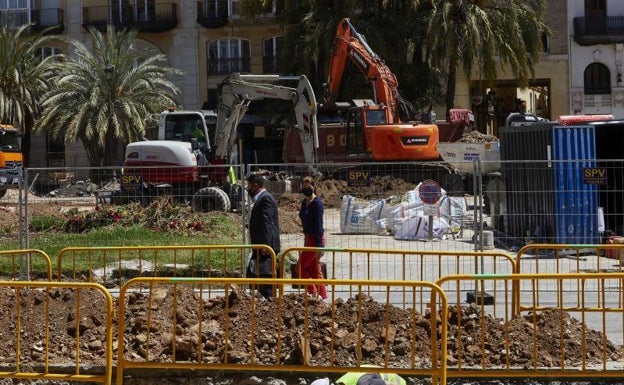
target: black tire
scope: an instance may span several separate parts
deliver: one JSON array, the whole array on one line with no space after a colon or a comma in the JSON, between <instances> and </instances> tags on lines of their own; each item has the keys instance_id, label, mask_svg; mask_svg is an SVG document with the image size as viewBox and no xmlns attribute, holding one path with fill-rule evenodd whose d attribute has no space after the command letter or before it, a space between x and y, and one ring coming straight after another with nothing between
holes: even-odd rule
<instances>
[{"instance_id":1,"label":"black tire","mask_svg":"<svg viewBox=\"0 0 624 385\"><path fill-rule=\"evenodd\" d=\"M6 194L8 189L4 188L5 189L0 189L0 199L4 197Z\"/></svg>"},{"instance_id":2,"label":"black tire","mask_svg":"<svg viewBox=\"0 0 624 385\"><path fill-rule=\"evenodd\" d=\"M206 187L197 191L193 196L191 202L192 209L196 212L207 212L214 211L227 212L231 210L231 205L229 197L224 191L217 187Z\"/></svg>"}]
</instances>

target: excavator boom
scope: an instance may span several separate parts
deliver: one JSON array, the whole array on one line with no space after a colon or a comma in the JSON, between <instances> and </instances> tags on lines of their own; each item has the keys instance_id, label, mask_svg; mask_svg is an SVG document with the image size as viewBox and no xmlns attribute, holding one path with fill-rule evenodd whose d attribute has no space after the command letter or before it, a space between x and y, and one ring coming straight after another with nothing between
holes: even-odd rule
<instances>
[{"instance_id":1,"label":"excavator boom","mask_svg":"<svg viewBox=\"0 0 624 385\"><path fill-rule=\"evenodd\" d=\"M338 24L330 66L327 87L326 103L330 106L339 104L336 100L348 59L354 64L372 85L373 91L373 100L361 99L352 100L352 106L348 110L346 125L346 139L348 156L362 158L366 157L377 161L432 160L440 158L436 146L439 139L438 127L433 124L418 124L412 121L414 112L410 103L400 98L397 78L385 63L370 47L363 36L356 31L349 19L345 18Z\"/></svg>"},{"instance_id":2,"label":"excavator boom","mask_svg":"<svg viewBox=\"0 0 624 385\"><path fill-rule=\"evenodd\" d=\"M244 75L236 73L226 78L219 86L219 101L215 134L216 147L215 152L215 163L223 163L230 155L236 136L236 129L246 113L250 103L254 100L263 99L274 99L291 101L300 140L305 162L310 163L315 163L315 150L318 146L318 136L316 119L317 107L315 95L307 78L303 75L298 77L271 75ZM293 88L275 84L284 81L297 81L297 87Z\"/></svg>"},{"instance_id":3,"label":"excavator boom","mask_svg":"<svg viewBox=\"0 0 624 385\"><path fill-rule=\"evenodd\" d=\"M327 87L326 104L335 104L347 61L350 60L365 76L367 81L371 82L375 103L387 106L387 123L396 123L400 121L399 106L398 82L396 77L385 63L369 46L364 36L357 32L348 18L344 18L338 25L330 65L330 72Z\"/></svg>"}]
</instances>

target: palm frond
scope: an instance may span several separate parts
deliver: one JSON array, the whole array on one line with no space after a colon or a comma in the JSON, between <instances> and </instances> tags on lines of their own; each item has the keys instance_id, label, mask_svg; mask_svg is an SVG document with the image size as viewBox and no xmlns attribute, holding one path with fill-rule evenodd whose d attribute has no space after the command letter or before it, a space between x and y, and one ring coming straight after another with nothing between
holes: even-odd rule
<instances>
[{"instance_id":1,"label":"palm frond","mask_svg":"<svg viewBox=\"0 0 624 385\"><path fill-rule=\"evenodd\" d=\"M79 42L73 42L74 54L62 62L55 78L56 86L45 95L44 107L45 117L38 122L37 129L51 133L58 138L62 138L67 142L82 141L92 166L107 165L106 159L112 165L120 164L125 144L139 140L145 135L147 121L171 104L180 92L170 78L181 75L181 71L167 65L166 57L151 50L138 50L133 47L137 31L116 31L109 25L106 36L94 29L89 30L92 41L92 50Z\"/></svg>"}]
</instances>

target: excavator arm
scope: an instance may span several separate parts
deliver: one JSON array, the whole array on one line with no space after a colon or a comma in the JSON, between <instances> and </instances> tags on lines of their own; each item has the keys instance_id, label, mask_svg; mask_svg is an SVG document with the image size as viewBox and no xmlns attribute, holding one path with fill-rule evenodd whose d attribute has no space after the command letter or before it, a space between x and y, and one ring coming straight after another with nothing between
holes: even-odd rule
<instances>
[{"instance_id":1,"label":"excavator arm","mask_svg":"<svg viewBox=\"0 0 624 385\"><path fill-rule=\"evenodd\" d=\"M373 99L375 103L383 105L387 107L386 115L387 123L397 123L403 120L408 120L414 108L401 98L398 92L398 82L396 77L385 63L370 47L366 41L364 36L357 32L348 18L343 18L338 25L333 47L333 52L330 62L330 70L325 100L328 105L335 105L347 61L350 60L365 76L367 81L371 83L374 96Z\"/></svg>"},{"instance_id":2,"label":"excavator arm","mask_svg":"<svg viewBox=\"0 0 624 385\"><path fill-rule=\"evenodd\" d=\"M314 93L308 80L305 76L293 77L287 77L275 75L243 75L236 73L226 78L219 86L219 101L215 134L216 147L213 164L224 163L229 156L235 140L237 127L246 113L250 103L254 100L269 98L273 99L288 100L292 102L294 112L305 161L311 163L315 162L315 150L318 146L318 136L316 120L316 101ZM297 88L288 87L274 84L279 81L298 80Z\"/></svg>"}]
</instances>

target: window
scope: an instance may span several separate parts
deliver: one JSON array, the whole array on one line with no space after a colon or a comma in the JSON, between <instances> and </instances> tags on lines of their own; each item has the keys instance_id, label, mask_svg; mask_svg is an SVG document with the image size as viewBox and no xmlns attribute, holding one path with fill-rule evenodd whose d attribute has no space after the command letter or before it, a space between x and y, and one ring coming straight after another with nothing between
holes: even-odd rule
<instances>
[{"instance_id":1,"label":"window","mask_svg":"<svg viewBox=\"0 0 624 385\"><path fill-rule=\"evenodd\" d=\"M263 73L278 73L278 48L281 44L282 40L282 36L278 36L265 39L263 45Z\"/></svg>"},{"instance_id":2,"label":"window","mask_svg":"<svg viewBox=\"0 0 624 385\"><path fill-rule=\"evenodd\" d=\"M137 21L142 22L146 22L153 21L156 15L155 4L154 0L136 0L133 6Z\"/></svg>"},{"instance_id":3,"label":"window","mask_svg":"<svg viewBox=\"0 0 624 385\"><path fill-rule=\"evenodd\" d=\"M60 48L54 47L42 47L41 52L42 58L44 59L50 56L58 55L62 54L62 50Z\"/></svg>"},{"instance_id":4,"label":"window","mask_svg":"<svg viewBox=\"0 0 624 385\"><path fill-rule=\"evenodd\" d=\"M198 5L201 6L201 16L209 18L223 17L227 17L228 13L228 2L225 0L204 0L206 1L199 2Z\"/></svg>"},{"instance_id":5,"label":"window","mask_svg":"<svg viewBox=\"0 0 624 385\"><path fill-rule=\"evenodd\" d=\"M607 94L611 94L611 88L610 71L608 67L601 63L593 63L586 67L584 74L584 91L586 95Z\"/></svg>"},{"instance_id":6,"label":"window","mask_svg":"<svg viewBox=\"0 0 624 385\"><path fill-rule=\"evenodd\" d=\"M541 36L542 50L541 52L549 53L550 51L550 39L547 33L542 33Z\"/></svg>"},{"instance_id":7,"label":"window","mask_svg":"<svg viewBox=\"0 0 624 385\"><path fill-rule=\"evenodd\" d=\"M250 63L251 54L250 43L248 40L233 38L225 38L209 42L207 47L208 53L208 75L223 75L235 72L251 72Z\"/></svg>"},{"instance_id":8,"label":"window","mask_svg":"<svg viewBox=\"0 0 624 385\"><path fill-rule=\"evenodd\" d=\"M228 12L231 18L240 18L242 15L242 5L243 1L241 0L229 0L228 3Z\"/></svg>"},{"instance_id":9,"label":"window","mask_svg":"<svg viewBox=\"0 0 624 385\"><path fill-rule=\"evenodd\" d=\"M147 22L154 21L156 15L155 0L136 0L131 2L128 0L109 0L109 17L112 22L122 23L123 22Z\"/></svg>"},{"instance_id":10,"label":"window","mask_svg":"<svg viewBox=\"0 0 624 385\"><path fill-rule=\"evenodd\" d=\"M230 18L241 18L243 15L243 0L228 0L228 10ZM270 13L263 14L266 16L270 15L274 15L276 11L276 6L275 1L272 1Z\"/></svg>"},{"instance_id":11,"label":"window","mask_svg":"<svg viewBox=\"0 0 624 385\"><path fill-rule=\"evenodd\" d=\"M65 167L65 144L63 139L53 138L50 134L46 134L47 160L47 167Z\"/></svg>"},{"instance_id":12,"label":"window","mask_svg":"<svg viewBox=\"0 0 624 385\"><path fill-rule=\"evenodd\" d=\"M29 0L0 0L0 23L15 28L25 24L29 24L31 21L30 13L31 5Z\"/></svg>"},{"instance_id":13,"label":"window","mask_svg":"<svg viewBox=\"0 0 624 385\"><path fill-rule=\"evenodd\" d=\"M602 18L607 16L606 4L606 0L585 0L585 17L592 18L590 19L597 18Z\"/></svg>"}]
</instances>

